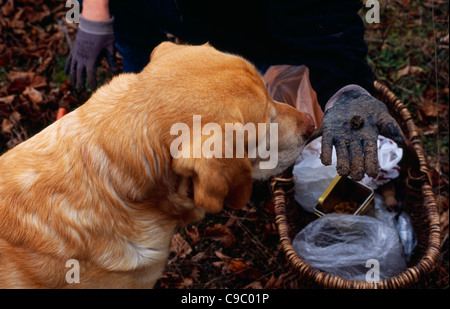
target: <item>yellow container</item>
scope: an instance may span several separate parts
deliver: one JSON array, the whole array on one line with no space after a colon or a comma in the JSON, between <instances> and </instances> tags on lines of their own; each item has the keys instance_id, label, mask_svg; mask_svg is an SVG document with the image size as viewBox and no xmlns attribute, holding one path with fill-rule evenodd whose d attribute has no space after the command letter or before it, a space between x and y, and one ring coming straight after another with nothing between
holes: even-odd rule
<instances>
[{"instance_id":1,"label":"yellow container","mask_svg":"<svg viewBox=\"0 0 450 309\"><path fill-rule=\"evenodd\" d=\"M318 200L318 204L314 207L314 213L320 217L326 214L335 213L344 213L356 215L364 215L375 216L374 203L374 190L371 188L361 183L355 181L348 177L344 177L337 175L330 184Z\"/></svg>"}]
</instances>

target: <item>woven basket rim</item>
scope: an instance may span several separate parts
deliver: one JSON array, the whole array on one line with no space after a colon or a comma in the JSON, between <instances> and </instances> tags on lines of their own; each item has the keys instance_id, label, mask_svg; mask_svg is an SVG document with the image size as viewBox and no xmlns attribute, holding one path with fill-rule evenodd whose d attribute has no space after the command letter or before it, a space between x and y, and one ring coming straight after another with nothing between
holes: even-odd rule
<instances>
[{"instance_id":1,"label":"woven basket rim","mask_svg":"<svg viewBox=\"0 0 450 309\"><path fill-rule=\"evenodd\" d=\"M424 276L430 274L438 262L440 255L440 227L438 207L432 189L426 157L418 135L418 130L406 106L384 85L376 80L374 84L377 93L377 97L382 98L382 101L395 110L401 119L406 129L404 130L410 147L415 153L419 162L421 189L424 206L427 211L427 228L429 232L427 242L427 247L419 262L397 275L378 282L370 282L346 279L320 270L313 267L299 256L294 250L289 227L286 208L287 195L289 192L285 189L293 183L293 178L274 177L271 181L271 188L275 207L276 223L280 236L280 243L291 266L296 270L302 278L312 281L325 288L341 288L345 289L354 288L371 289L404 288L419 282Z\"/></svg>"}]
</instances>

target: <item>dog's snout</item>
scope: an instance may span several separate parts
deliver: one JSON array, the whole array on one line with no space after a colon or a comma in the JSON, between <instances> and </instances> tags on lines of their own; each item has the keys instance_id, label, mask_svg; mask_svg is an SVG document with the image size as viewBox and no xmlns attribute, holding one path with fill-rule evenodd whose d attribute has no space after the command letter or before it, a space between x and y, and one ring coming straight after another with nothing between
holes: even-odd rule
<instances>
[{"instance_id":1,"label":"dog's snout","mask_svg":"<svg viewBox=\"0 0 450 309\"><path fill-rule=\"evenodd\" d=\"M304 113L306 117L305 118L305 130L303 136L305 140L309 138L313 133L315 129L315 123L311 115L307 113Z\"/></svg>"}]
</instances>

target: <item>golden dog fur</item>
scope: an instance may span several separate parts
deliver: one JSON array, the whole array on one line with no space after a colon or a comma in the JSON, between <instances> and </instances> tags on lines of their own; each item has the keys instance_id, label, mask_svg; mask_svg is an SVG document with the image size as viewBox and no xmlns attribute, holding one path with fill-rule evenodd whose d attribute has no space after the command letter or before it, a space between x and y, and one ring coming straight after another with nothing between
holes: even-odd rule
<instances>
[{"instance_id":1,"label":"golden dog fur","mask_svg":"<svg viewBox=\"0 0 450 309\"><path fill-rule=\"evenodd\" d=\"M240 57L219 52L209 45L195 46L180 46L166 42L155 48L148 66L140 74L121 74L95 92L86 103L34 136L0 157L0 288L152 288L165 267L172 237L180 227L203 218L205 212L219 212L224 204L233 207L243 207L249 200L253 178L267 179L291 165L302 149L305 140L311 132L311 121L307 115L287 105L272 101L267 94L263 79L251 64ZM258 168L259 158L173 158L169 152L170 144L176 136L169 134L171 126L178 121L192 125L193 114L202 115L202 122L229 123L278 123L279 142L279 161L276 169L262 170ZM76 258L80 266L80 283L66 283L66 261Z\"/></svg>"}]
</instances>

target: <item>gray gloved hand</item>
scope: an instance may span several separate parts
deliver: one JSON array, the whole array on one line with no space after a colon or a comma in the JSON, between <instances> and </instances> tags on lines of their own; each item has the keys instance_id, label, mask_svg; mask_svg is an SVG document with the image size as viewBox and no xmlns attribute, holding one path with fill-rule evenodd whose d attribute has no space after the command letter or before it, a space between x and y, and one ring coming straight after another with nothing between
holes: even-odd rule
<instances>
[{"instance_id":1,"label":"gray gloved hand","mask_svg":"<svg viewBox=\"0 0 450 309\"><path fill-rule=\"evenodd\" d=\"M117 62L114 49L114 38L113 25L114 17L105 21L94 21L86 19L80 16L80 22L79 27L73 47L66 63L65 73L70 76L70 82L72 86L76 86L77 90L81 91L85 89L86 75L90 89L94 90L97 86L96 74L99 58L102 52L105 51L106 56L110 69L113 73L117 73Z\"/></svg>"},{"instance_id":2,"label":"gray gloved hand","mask_svg":"<svg viewBox=\"0 0 450 309\"><path fill-rule=\"evenodd\" d=\"M337 157L337 171L339 175L346 176L350 175L351 178L358 181L364 177L364 173L371 177L376 177L379 172L377 146L378 135L382 135L391 139L400 145L405 145L405 138L398 124L389 113L386 105L368 94L360 91L351 90L342 93L330 108L325 112L322 123L322 147L321 160L324 165L330 165L332 158L332 147L335 146Z\"/></svg>"}]
</instances>

